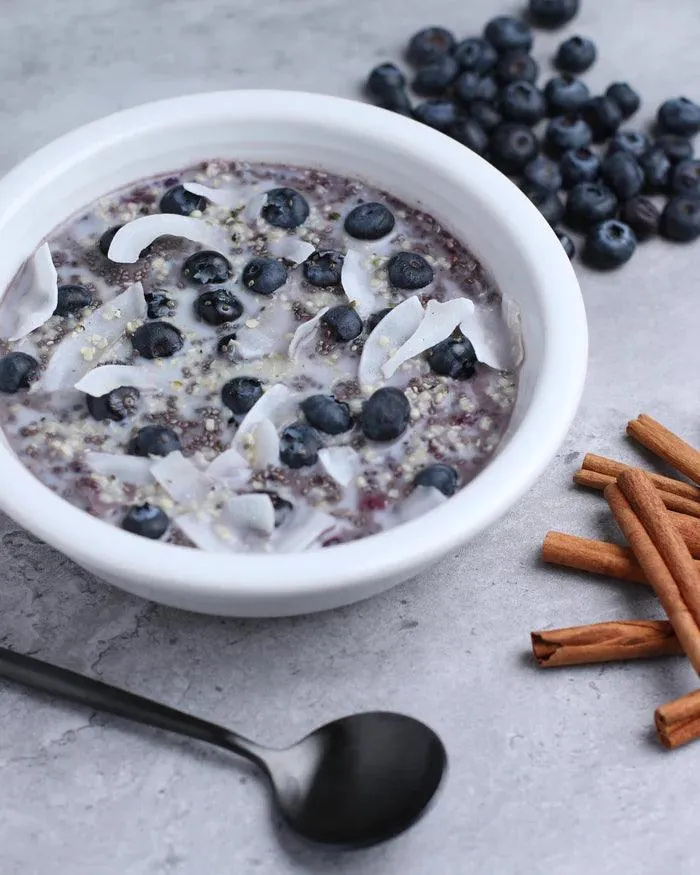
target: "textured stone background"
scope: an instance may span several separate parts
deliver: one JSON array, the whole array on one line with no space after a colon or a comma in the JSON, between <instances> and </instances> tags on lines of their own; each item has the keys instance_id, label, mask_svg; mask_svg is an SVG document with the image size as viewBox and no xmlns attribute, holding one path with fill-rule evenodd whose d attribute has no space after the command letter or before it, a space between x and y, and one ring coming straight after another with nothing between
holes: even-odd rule
<instances>
[{"instance_id":1,"label":"textured stone background","mask_svg":"<svg viewBox=\"0 0 700 875\"><path fill-rule=\"evenodd\" d=\"M303 846L271 823L265 789L245 766L212 751L61 704L0 683L0 874L5 875L197 875L303 873L485 875L698 872L697 815L699 746L666 755L651 738L652 709L697 684L684 660L538 673L526 657L529 629L605 619L657 616L654 598L637 588L541 568L536 557L543 534L550 526L586 534L611 533L599 498L572 491L569 478L582 452L591 450L632 459L636 453L621 437L625 420L644 408L700 444L697 404L700 245L684 249L652 241L620 274L599 277L578 269L591 322L591 371L577 424L544 479L498 526L425 576L372 601L321 616L275 621L235 621L189 615L138 601L98 582L6 519L0 519L0 642L216 719L270 743L282 745L343 712L380 706L404 710L430 721L442 733L452 758L449 778L431 814L401 840L363 853L336 855ZM202 90L243 87L292 87L354 97L365 71L380 60L396 57L405 38L421 25L443 23L468 36L502 6L484 0L408 2L286 0L91 0L0 0L0 171L62 132L114 110L151 99ZM574 29L597 39L602 59L588 77L594 89L626 77L643 92L645 120L662 99L681 92L700 100L700 11L695 0L587 0ZM536 55L545 64L559 38L545 35L537 40Z\"/></svg>"}]
</instances>

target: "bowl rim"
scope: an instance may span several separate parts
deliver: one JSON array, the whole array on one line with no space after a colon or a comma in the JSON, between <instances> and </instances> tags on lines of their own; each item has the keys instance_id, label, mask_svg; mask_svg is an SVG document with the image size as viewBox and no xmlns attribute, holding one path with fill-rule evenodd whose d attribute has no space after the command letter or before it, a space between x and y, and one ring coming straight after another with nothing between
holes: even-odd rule
<instances>
[{"instance_id":1,"label":"bowl rim","mask_svg":"<svg viewBox=\"0 0 700 875\"><path fill-rule=\"evenodd\" d=\"M196 595L202 601L237 595L264 602L320 592L351 590L368 578L407 576L475 536L508 510L535 482L559 448L575 416L583 390L587 366L588 338L585 310L576 275L556 237L534 206L505 176L457 142L417 122L358 101L307 92L253 89L199 93L155 101L106 116L61 136L23 160L0 181L0 211L16 211L18 204L105 145L140 132L159 130L172 114L192 113L201 118L240 114L248 121L286 118L357 130L385 141L401 139L402 148L429 165L439 161L441 168L491 200L496 214L529 254L529 268L540 293L545 330L542 364L530 405L505 446L472 482L441 506L408 523L359 540L314 551L289 554L248 554L214 553L150 541L109 524L68 503L35 478L7 448L0 444L0 460L4 481L0 505L18 523L96 573L148 580L153 593Z\"/></svg>"}]
</instances>

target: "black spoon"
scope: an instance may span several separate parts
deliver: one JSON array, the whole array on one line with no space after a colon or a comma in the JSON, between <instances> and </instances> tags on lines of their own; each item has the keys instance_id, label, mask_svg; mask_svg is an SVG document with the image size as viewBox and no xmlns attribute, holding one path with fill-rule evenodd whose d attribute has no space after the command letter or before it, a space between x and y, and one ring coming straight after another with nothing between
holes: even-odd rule
<instances>
[{"instance_id":1,"label":"black spoon","mask_svg":"<svg viewBox=\"0 0 700 875\"><path fill-rule=\"evenodd\" d=\"M437 790L446 767L446 753L438 736L423 723L404 715L388 712L369 712L352 715L326 724L294 745L281 750L263 747L226 729L161 704L30 657L0 647L0 677L128 719L216 745L250 759L268 775L279 811L289 826L308 840L348 847L363 847L394 837L412 825L420 817Z\"/></svg>"}]
</instances>

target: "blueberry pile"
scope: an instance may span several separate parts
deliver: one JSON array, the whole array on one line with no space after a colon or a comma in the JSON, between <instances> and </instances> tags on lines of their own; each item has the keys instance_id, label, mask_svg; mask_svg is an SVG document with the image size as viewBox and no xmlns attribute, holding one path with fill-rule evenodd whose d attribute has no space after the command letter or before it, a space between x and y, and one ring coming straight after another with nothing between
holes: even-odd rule
<instances>
[{"instance_id":1,"label":"blueberry pile","mask_svg":"<svg viewBox=\"0 0 700 875\"><path fill-rule=\"evenodd\" d=\"M550 29L564 26L576 16L581 0L528 0L528 20L502 14L487 22L482 35L459 40L449 30L434 25L411 36L405 56L415 71L409 88L424 101L415 104L409 95L406 74L390 61L373 68L366 82L366 93L381 107L415 119L457 140L512 178L553 227L568 257L573 258L577 248L571 233L582 234L581 258L591 267L604 270L621 266L633 256L638 243L658 234L671 241L688 242L700 237L700 160L695 160L692 138L700 131L700 106L686 97L670 98L659 107L652 133L622 127L639 109L642 99L627 82L614 82L601 95L593 95L578 75L590 69L597 59L597 47L590 38L574 34L561 42L553 59L559 73L538 87L539 66L530 53L533 43L532 25ZM422 273L420 265L401 265L407 280ZM650 198L663 195L662 203Z\"/></svg>"}]
</instances>

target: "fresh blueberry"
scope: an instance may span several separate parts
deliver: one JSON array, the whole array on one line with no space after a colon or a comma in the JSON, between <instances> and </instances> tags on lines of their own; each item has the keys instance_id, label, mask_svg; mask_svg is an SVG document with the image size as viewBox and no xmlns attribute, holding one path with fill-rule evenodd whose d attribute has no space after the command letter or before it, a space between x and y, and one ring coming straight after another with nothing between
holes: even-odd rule
<instances>
[{"instance_id":1,"label":"fresh blueberry","mask_svg":"<svg viewBox=\"0 0 700 875\"><path fill-rule=\"evenodd\" d=\"M150 359L170 357L179 351L184 345L183 335L177 327L165 321L150 321L138 327L131 337L132 346L141 356Z\"/></svg>"},{"instance_id":2,"label":"fresh blueberry","mask_svg":"<svg viewBox=\"0 0 700 875\"><path fill-rule=\"evenodd\" d=\"M405 90L406 81L404 75L397 66L391 63L384 63L371 70L366 83L366 90L369 96L378 104L387 109L393 110L410 109L410 101Z\"/></svg>"},{"instance_id":3,"label":"fresh blueberry","mask_svg":"<svg viewBox=\"0 0 700 875\"><path fill-rule=\"evenodd\" d=\"M121 422L137 410L140 398L140 392L136 387L124 386L115 389L104 395L97 397L86 395L86 402L89 413L97 421L109 420Z\"/></svg>"},{"instance_id":4,"label":"fresh blueberry","mask_svg":"<svg viewBox=\"0 0 700 875\"><path fill-rule=\"evenodd\" d=\"M602 142L613 135L617 130L623 120L622 113L618 105L612 98L604 96L598 96L592 98L580 108L581 118L591 127L594 142Z\"/></svg>"},{"instance_id":5,"label":"fresh blueberry","mask_svg":"<svg viewBox=\"0 0 700 875\"><path fill-rule=\"evenodd\" d=\"M413 481L413 487L422 486L435 488L447 497L453 496L458 487L459 479L458 472L447 464L437 463L421 469L415 477Z\"/></svg>"},{"instance_id":6,"label":"fresh blueberry","mask_svg":"<svg viewBox=\"0 0 700 875\"><path fill-rule=\"evenodd\" d=\"M372 332L383 319L390 313L393 308L388 307L380 310L370 315L365 322L365 328L368 334Z\"/></svg>"},{"instance_id":7,"label":"fresh blueberry","mask_svg":"<svg viewBox=\"0 0 700 875\"><path fill-rule=\"evenodd\" d=\"M602 161L601 173L603 180L613 190L620 200L627 200L641 192L645 181L644 173L637 160L630 152L620 151L609 155Z\"/></svg>"},{"instance_id":8,"label":"fresh blueberry","mask_svg":"<svg viewBox=\"0 0 700 875\"><path fill-rule=\"evenodd\" d=\"M526 183L536 186L545 191L557 192L562 187L563 181L559 166L554 162L543 156L538 156L526 165L523 171L523 178Z\"/></svg>"},{"instance_id":9,"label":"fresh blueberry","mask_svg":"<svg viewBox=\"0 0 700 875\"><path fill-rule=\"evenodd\" d=\"M186 259L182 269L183 275L191 284L200 285L225 282L231 278L233 272L231 264L226 257L216 251L204 250L195 253Z\"/></svg>"},{"instance_id":10,"label":"fresh blueberry","mask_svg":"<svg viewBox=\"0 0 700 875\"><path fill-rule=\"evenodd\" d=\"M277 259L266 257L254 257L244 267L241 278L243 285L252 291L262 295L271 295L285 283L288 275L286 267Z\"/></svg>"},{"instance_id":11,"label":"fresh blueberry","mask_svg":"<svg viewBox=\"0 0 700 875\"><path fill-rule=\"evenodd\" d=\"M486 24L483 36L500 54L517 50L529 51L533 42L533 35L527 23L520 19L512 16L502 15L494 18Z\"/></svg>"},{"instance_id":12,"label":"fresh blueberry","mask_svg":"<svg viewBox=\"0 0 700 875\"><path fill-rule=\"evenodd\" d=\"M588 147L592 141L592 131L586 122L574 116L560 116L551 120L547 126L544 139L547 150L550 154L559 157L569 151Z\"/></svg>"},{"instance_id":13,"label":"fresh blueberry","mask_svg":"<svg viewBox=\"0 0 700 875\"><path fill-rule=\"evenodd\" d=\"M688 159L678 163L671 171L670 180L670 188L672 194L684 195L700 197L700 160L694 159Z\"/></svg>"},{"instance_id":14,"label":"fresh blueberry","mask_svg":"<svg viewBox=\"0 0 700 875\"><path fill-rule=\"evenodd\" d=\"M164 426L151 425L142 427L131 438L128 447L128 454L144 457L155 456L165 457L172 452L180 450L180 440L173 430Z\"/></svg>"},{"instance_id":15,"label":"fresh blueberry","mask_svg":"<svg viewBox=\"0 0 700 875\"><path fill-rule=\"evenodd\" d=\"M361 240L378 240L392 232L395 225L395 219L392 213L384 204L373 202L360 204L352 209L345 218L344 229L351 237Z\"/></svg>"},{"instance_id":16,"label":"fresh blueberry","mask_svg":"<svg viewBox=\"0 0 700 875\"><path fill-rule=\"evenodd\" d=\"M300 405L306 419L311 426L319 431L332 435L337 435L348 431L352 428L353 422L348 405L335 399L332 395L317 394L306 398Z\"/></svg>"},{"instance_id":17,"label":"fresh blueberry","mask_svg":"<svg viewBox=\"0 0 700 875\"><path fill-rule=\"evenodd\" d=\"M122 225L117 225L111 227L104 232L99 239L98 246L100 253L106 257L108 256L109 248L117 232L121 229Z\"/></svg>"},{"instance_id":18,"label":"fresh blueberry","mask_svg":"<svg viewBox=\"0 0 700 875\"><path fill-rule=\"evenodd\" d=\"M311 254L303 264L303 271L305 279L312 285L316 287L324 287L340 285L344 257L342 253L334 250L317 250Z\"/></svg>"},{"instance_id":19,"label":"fresh blueberry","mask_svg":"<svg viewBox=\"0 0 700 875\"><path fill-rule=\"evenodd\" d=\"M577 113L590 97L588 86L582 81L570 75L563 75L551 79L547 82L543 91L548 109L548 116L553 117Z\"/></svg>"},{"instance_id":20,"label":"fresh blueberry","mask_svg":"<svg viewBox=\"0 0 700 875\"><path fill-rule=\"evenodd\" d=\"M700 199L693 196L679 195L670 199L665 206L662 212L660 228L661 233L665 238L678 242L690 242L700 237Z\"/></svg>"},{"instance_id":21,"label":"fresh blueberry","mask_svg":"<svg viewBox=\"0 0 700 875\"><path fill-rule=\"evenodd\" d=\"M680 135L672 134L660 134L655 141L656 146L662 149L672 163L674 163L694 157L694 149L692 141L688 138Z\"/></svg>"},{"instance_id":22,"label":"fresh blueberry","mask_svg":"<svg viewBox=\"0 0 700 875\"><path fill-rule=\"evenodd\" d=\"M597 155L588 147L578 149L568 150L562 157L559 164L564 188L570 189L582 182L594 182L600 177L601 162Z\"/></svg>"},{"instance_id":23,"label":"fresh blueberry","mask_svg":"<svg viewBox=\"0 0 700 875\"><path fill-rule=\"evenodd\" d=\"M499 61L495 69L495 75L496 79L500 84L505 85L517 81L527 81L533 83L536 81L539 73L539 68L533 57L525 52L511 52L503 56Z\"/></svg>"},{"instance_id":24,"label":"fresh blueberry","mask_svg":"<svg viewBox=\"0 0 700 875\"><path fill-rule=\"evenodd\" d=\"M147 315L149 319L160 319L173 316L176 309L176 303L164 289L157 289L152 292L146 292L144 296L147 306Z\"/></svg>"},{"instance_id":25,"label":"fresh blueberry","mask_svg":"<svg viewBox=\"0 0 700 875\"><path fill-rule=\"evenodd\" d=\"M476 93L479 87L481 80L479 74L473 71L465 71L459 75L454 85L454 95L456 100L465 107L468 107L471 102L476 99Z\"/></svg>"},{"instance_id":26,"label":"fresh blueberry","mask_svg":"<svg viewBox=\"0 0 700 875\"><path fill-rule=\"evenodd\" d=\"M620 219L631 228L639 241L645 240L658 233L661 215L659 211L652 201L642 196L637 196L623 203L620 212Z\"/></svg>"},{"instance_id":27,"label":"fresh blueberry","mask_svg":"<svg viewBox=\"0 0 700 875\"><path fill-rule=\"evenodd\" d=\"M478 123L487 133L491 132L502 123L503 119L501 114L494 104L482 100L476 100L469 106L469 117Z\"/></svg>"},{"instance_id":28,"label":"fresh blueberry","mask_svg":"<svg viewBox=\"0 0 700 875\"><path fill-rule=\"evenodd\" d=\"M615 215L618 205L617 197L607 186L599 182L584 182L576 185L569 194L566 207L566 222L572 229L585 230L590 226L611 218Z\"/></svg>"},{"instance_id":29,"label":"fresh blueberry","mask_svg":"<svg viewBox=\"0 0 700 875\"><path fill-rule=\"evenodd\" d=\"M637 112L641 104L641 99L638 93L626 82L617 82L612 84L606 89L605 96L613 100L618 106L624 119L630 118L633 114Z\"/></svg>"},{"instance_id":30,"label":"fresh blueberry","mask_svg":"<svg viewBox=\"0 0 700 875\"><path fill-rule=\"evenodd\" d=\"M227 382L221 390L221 401L235 416L245 416L263 395L262 381L254 377L238 376Z\"/></svg>"},{"instance_id":31,"label":"fresh blueberry","mask_svg":"<svg viewBox=\"0 0 700 875\"><path fill-rule=\"evenodd\" d=\"M217 342L217 351L220 356L234 362L238 358L236 346L237 335L234 331L219 338Z\"/></svg>"},{"instance_id":32,"label":"fresh blueberry","mask_svg":"<svg viewBox=\"0 0 700 875\"><path fill-rule=\"evenodd\" d=\"M403 251L392 256L387 265L388 276L390 284L395 288L407 290L418 290L430 284L434 278L434 270L421 254Z\"/></svg>"},{"instance_id":33,"label":"fresh blueberry","mask_svg":"<svg viewBox=\"0 0 700 875\"><path fill-rule=\"evenodd\" d=\"M488 147L489 137L479 123L472 118L460 118L450 127L448 132L451 137L476 153L480 155L484 155Z\"/></svg>"},{"instance_id":34,"label":"fresh blueberry","mask_svg":"<svg viewBox=\"0 0 700 875\"><path fill-rule=\"evenodd\" d=\"M210 325L217 326L237 320L243 314L243 307L240 301L229 290L221 288L203 292L197 298L194 304L194 312L198 319Z\"/></svg>"},{"instance_id":35,"label":"fresh blueberry","mask_svg":"<svg viewBox=\"0 0 700 875\"><path fill-rule=\"evenodd\" d=\"M426 97L438 97L443 94L456 78L460 70L458 63L451 55L446 55L428 65L419 68L412 82L412 88L416 95Z\"/></svg>"},{"instance_id":36,"label":"fresh blueberry","mask_svg":"<svg viewBox=\"0 0 700 875\"><path fill-rule=\"evenodd\" d=\"M639 159L639 163L644 173L645 179L645 190L650 193L654 193L667 192L669 185L671 172L673 165L664 151L660 147L656 146L651 149Z\"/></svg>"},{"instance_id":37,"label":"fresh blueberry","mask_svg":"<svg viewBox=\"0 0 700 875\"><path fill-rule=\"evenodd\" d=\"M474 91L474 101L494 101L498 98L499 92L499 85L493 77L489 76L483 76L479 81Z\"/></svg>"},{"instance_id":38,"label":"fresh blueberry","mask_svg":"<svg viewBox=\"0 0 700 875\"><path fill-rule=\"evenodd\" d=\"M575 245L570 235L557 229L556 234L567 256L571 260L574 258L576 251Z\"/></svg>"},{"instance_id":39,"label":"fresh blueberry","mask_svg":"<svg viewBox=\"0 0 700 875\"><path fill-rule=\"evenodd\" d=\"M330 308L321 318L321 323L327 327L332 337L339 342L347 343L360 335L363 329L363 323L361 318L353 307L349 305L339 305Z\"/></svg>"},{"instance_id":40,"label":"fresh blueberry","mask_svg":"<svg viewBox=\"0 0 700 875\"><path fill-rule=\"evenodd\" d=\"M477 358L472 344L458 329L451 337L440 342L431 348L426 354L426 359L431 370L440 375L462 380L471 378L474 374Z\"/></svg>"},{"instance_id":41,"label":"fresh blueberry","mask_svg":"<svg viewBox=\"0 0 700 875\"><path fill-rule=\"evenodd\" d=\"M187 191L182 185L177 185L165 192L161 199L159 204L161 212L186 216L195 211L203 212L206 208L207 202L205 198Z\"/></svg>"},{"instance_id":42,"label":"fresh blueberry","mask_svg":"<svg viewBox=\"0 0 700 875\"><path fill-rule=\"evenodd\" d=\"M650 138L643 132L631 130L619 130L611 139L608 145L607 154L612 154L619 151L628 152L638 159L642 157L649 149L651 145Z\"/></svg>"},{"instance_id":43,"label":"fresh blueberry","mask_svg":"<svg viewBox=\"0 0 700 875\"><path fill-rule=\"evenodd\" d=\"M454 102L447 100L427 100L417 105L414 111L414 115L417 120L437 130L444 132L452 125L457 118L457 109Z\"/></svg>"},{"instance_id":44,"label":"fresh blueberry","mask_svg":"<svg viewBox=\"0 0 700 875\"><path fill-rule=\"evenodd\" d=\"M680 97L665 101L659 108L657 115L657 123L662 132L686 136L692 136L700 132L700 106L688 98Z\"/></svg>"},{"instance_id":45,"label":"fresh blueberry","mask_svg":"<svg viewBox=\"0 0 700 875\"><path fill-rule=\"evenodd\" d=\"M71 284L67 285L59 285L58 290L57 306L54 311L54 315L65 316L74 315L79 311L89 306L93 300L93 294L87 287L76 284Z\"/></svg>"},{"instance_id":46,"label":"fresh blueberry","mask_svg":"<svg viewBox=\"0 0 700 875\"><path fill-rule=\"evenodd\" d=\"M407 60L416 66L423 66L434 62L440 58L451 53L457 43L454 36L448 29L433 26L423 29L412 36L407 49Z\"/></svg>"},{"instance_id":47,"label":"fresh blueberry","mask_svg":"<svg viewBox=\"0 0 700 875\"><path fill-rule=\"evenodd\" d=\"M373 393L363 406L361 422L363 433L369 440L386 442L395 440L403 434L410 422L410 404L404 392L394 387L383 387Z\"/></svg>"},{"instance_id":48,"label":"fresh blueberry","mask_svg":"<svg viewBox=\"0 0 700 875\"><path fill-rule=\"evenodd\" d=\"M532 126L545 117L546 107L543 95L532 83L525 81L515 81L506 86L501 95L500 107L504 118L510 121L523 123Z\"/></svg>"},{"instance_id":49,"label":"fresh blueberry","mask_svg":"<svg viewBox=\"0 0 700 875\"><path fill-rule=\"evenodd\" d=\"M635 252L637 241L635 234L629 226L617 219L608 219L593 226L587 234L581 258L590 266L602 270L613 269L626 263Z\"/></svg>"},{"instance_id":50,"label":"fresh blueberry","mask_svg":"<svg viewBox=\"0 0 700 875\"><path fill-rule=\"evenodd\" d=\"M286 229L292 229L301 225L309 217L309 206L305 198L298 192L290 188L283 187L270 189L267 193L266 201L260 212L267 223L275 227Z\"/></svg>"},{"instance_id":51,"label":"fresh blueberry","mask_svg":"<svg viewBox=\"0 0 700 875\"><path fill-rule=\"evenodd\" d=\"M284 428L280 436L280 445L279 452L281 461L290 468L297 469L314 465L318 460L318 452L321 447L321 443L316 432L306 424L296 422Z\"/></svg>"},{"instance_id":52,"label":"fresh blueberry","mask_svg":"<svg viewBox=\"0 0 700 875\"><path fill-rule=\"evenodd\" d=\"M476 72L482 76L492 70L498 59L498 54L492 45L486 39L476 37L466 39L456 45L453 51L453 56L462 70L470 70Z\"/></svg>"},{"instance_id":53,"label":"fresh blueberry","mask_svg":"<svg viewBox=\"0 0 700 875\"><path fill-rule=\"evenodd\" d=\"M124 530L154 540L160 539L165 533L169 525L169 519L166 513L158 506L147 503L140 505L132 506L123 519L121 525Z\"/></svg>"},{"instance_id":54,"label":"fresh blueberry","mask_svg":"<svg viewBox=\"0 0 700 875\"><path fill-rule=\"evenodd\" d=\"M587 71L595 62L597 55L597 50L593 41L588 38L576 35L567 39L559 45L555 59L556 66L562 71L575 74Z\"/></svg>"},{"instance_id":55,"label":"fresh blueberry","mask_svg":"<svg viewBox=\"0 0 700 875\"><path fill-rule=\"evenodd\" d=\"M534 24L544 28L558 28L572 20L579 11L580 0L529 0L528 9L529 15Z\"/></svg>"},{"instance_id":56,"label":"fresh blueberry","mask_svg":"<svg viewBox=\"0 0 700 875\"><path fill-rule=\"evenodd\" d=\"M531 183L524 183L521 187L523 192L537 208L549 224L553 226L558 224L564 216L564 205L556 192L549 191Z\"/></svg>"},{"instance_id":57,"label":"fresh blueberry","mask_svg":"<svg viewBox=\"0 0 700 875\"><path fill-rule=\"evenodd\" d=\"M30 384L37 378L39 370L39 362L28 354L20 352L10 352L0 358L0 393L13 394L22 389L29 388Z\"/></svg>"},{"instance_id":58,"label":"fresh blueberry","mask_svg":"<svg viewBox=\"0 0 700 875\"><path fill-rule=\"evenodd\" d=\"M491 157L494 165L504 173L520 173L527 164L537 156L539 149L539 144L536 136L530 128L522 124L511 122L504 122L495 129L491 135L490 146Z\"/></svg>"}]
</instances>

